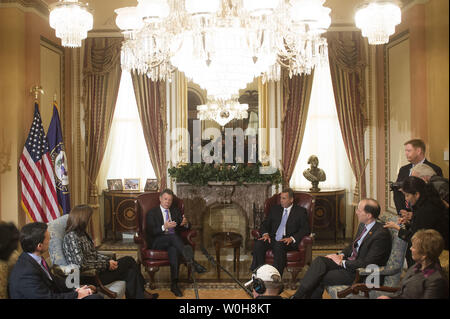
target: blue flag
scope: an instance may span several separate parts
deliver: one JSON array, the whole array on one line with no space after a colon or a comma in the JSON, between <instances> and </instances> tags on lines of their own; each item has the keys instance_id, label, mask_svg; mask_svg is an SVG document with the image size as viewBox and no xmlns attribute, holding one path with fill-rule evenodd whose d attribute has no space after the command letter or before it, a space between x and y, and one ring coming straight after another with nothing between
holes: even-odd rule
<instances>
[{"instance_id":1,"label":"blue flag","mask_svg":"<svg viewBox=\"0 0 450 319\"><path fill-rule=\"evenodd\" d=\"M47 134L50 152L50 156L52 160L54 168L54 174L59 208L63 214L68 214L70 211L70 203L69 182L67 160L62 135L60 119L56 103L53 104L53 114Z\"/></svg>"}]
</instances>

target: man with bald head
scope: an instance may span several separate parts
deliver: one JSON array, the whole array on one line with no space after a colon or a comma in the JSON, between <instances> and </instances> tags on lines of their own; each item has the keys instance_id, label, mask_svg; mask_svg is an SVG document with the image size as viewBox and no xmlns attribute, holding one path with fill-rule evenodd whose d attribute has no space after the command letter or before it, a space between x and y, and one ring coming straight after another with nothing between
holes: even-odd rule
<instances>
[{"instance_id":1,"label":"man with bald head","mask_svg":"<svg viewBox=\"0 0 450 319\"><path fill-rule=\"evenodd\" d=\"M376 200L367 198L360 201L356 210L356 214L360 223L356 237L353 242L340 253L332 254L315 258L301 282L299 288L293 297L295 299L321 299L325 286L340 285L351 285L355 279L356 269L365 267L371 264L381 266L385 265L389 257L391 250L391 237L389 231L384 228L382 224L376 221L380 213L380 206Z\"/></svg>"}]
</instances>

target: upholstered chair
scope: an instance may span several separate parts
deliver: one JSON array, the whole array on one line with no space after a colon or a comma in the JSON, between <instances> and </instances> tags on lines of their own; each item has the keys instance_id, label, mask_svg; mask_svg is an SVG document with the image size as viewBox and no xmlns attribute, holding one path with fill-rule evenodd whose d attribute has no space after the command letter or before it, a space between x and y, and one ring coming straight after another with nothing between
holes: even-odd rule
<instances>
[{"instance_id":1,"label":"upholstered chair","mask_svg":"<svg viewBox=\"0 0 450 319\"><path fill-rule=\"evenodd\" d=\"M17 260L19 256L19 253L16 249L11 255L7 261L0 260L0 299L7 299L9 298L8 291L8 281L9 275Z\"/></svg>"},{"instance_id":2,"label":"upholstered chair","mask_svg":"<svg viewBox=\"0 0 450 319\"><path fill-rule=\"evenodd\" d=\"M287 252L287 258L286 269L291 275L290 285L291 289L295 289L296 280L298 273L302 270L305 265L310 265L312 258L312 247L314 239L314 234L310 234L302 239L298 246L298 250L290 251ZM307 212L310 229L312 229L312 221L315 201L311 195L306 193L294 193L294 205L298 205L305 208ZM276 194L266 200L264 206L264 216L266 217L273 205L280 205L280 194ZM274 258L272 250L267 250L265 258L265 262L268 264L273 264ZM260 238L262 235L259 230L254 229L252 232L252 236L256 239Z\"/></svg>"},{"instance_id":3,"label":"upholstered chair","mask_svg":"<svg viewBox=\"0 0 450 319\"><path fill-rule=\"evenodd\" d=\"M372 290L368 296L371 298L375 298L379 295L397 291L394 287L398 287L400 283L407 247L407 242L398 237L398 231L394 229L389 229L392 240L392 246L390 256L385 266L379 267L380 275L384 280L379 284L385 287L391 287L392 289L387 288L383 292ZM345 285L337 285L335 286L328 286L326 290L332 299L343 298L352 298L351 286ZM357 269L357 275L355 279L354 284L361 282L360 276L367 276L371 274L370 272L366 272L364 268ZM386 214L380 217L380 220L386 222L391 221L397 222L397 216L390 214Z\"/></svg>"},{"instance_id":4,"label":"upholstered chair","mask_svg":"<svg viewBox=\"0 0 450 319\"><path fill-rule=\"evenodd\" d=\"M137 231L134 237L134 241L138 246L138 264L143 265L150 278L150 289L155 289L155 274L159 269L159 267L170 266L169 259L167 251L151 249L147 244L146 214L153 208L160 206L159 193L145 193L138 196L135 202L135 209L137 217ZM195 252L195 244L193 239L197 234L197 230L189 230L189 229L180 233L184 243L190 245ZM176 207L180 210L181 214L184 214L184 205L183 201L174 195L173 200L172 207ZM188 278L190 278L191 268L188 266Z\"/></svg>"},{"instance_id":5,"label":"upholstered chair","mask_svg":"<svg viewBox=\"0 0 450 319\"><path fill-rule=\"evenodd\" d=\"M57 275L65 277L79 269L78 265L68 264L63 252L63 241L67 222L69 215L66 214L48 223L48 230L50 234L49 253L53 267L52 266L52 271ZM103 285L96 270L89 270L81 273L81 277L92 277L96 283L99 294L100 293L106 298L116 299L117 298L124 298L125 294L126 282L121 280L119 281L115 281L107 285ZM115 259L114 253L102 251L99 251L99 253L110 256L111 258Z\"/></svg>"}]
</instances>

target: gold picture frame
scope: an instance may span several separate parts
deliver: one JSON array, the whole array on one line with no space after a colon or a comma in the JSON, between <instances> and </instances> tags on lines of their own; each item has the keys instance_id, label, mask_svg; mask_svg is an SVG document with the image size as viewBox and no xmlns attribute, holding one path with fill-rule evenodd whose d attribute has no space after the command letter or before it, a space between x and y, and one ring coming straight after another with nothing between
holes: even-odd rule
<instances>
[{"instance_id":1,"label":"gold picture frame","mask_svg":"<svg viewBox=\"0 0 450 319\"><path fill-rule=\"evenodd\" d=\"M123 186L122 179L107 179L108 190L111 191L121 191L123 190Z\"/></svg>"},{"instance_id":2,"label":"gold picture frame","mask_svg":"<svg viewBox=\"0 0 450 319\"><path fill-rule=\"evenodd\" d=\"M124 190L127 191L139 191L140 189L140 178L125 178L124 181Z\"/></svg>"},{"instance_id":3,"label":"gold picture frame","mask_svg":"<svg viewBox=\"0 0 450 319\"><path fill-rule=\"evenodd\" d=\"M144 191L157 191L158 189L158 180L156 179L147 179L146 182L144 189Z\"/></svg>"}]
</instances>

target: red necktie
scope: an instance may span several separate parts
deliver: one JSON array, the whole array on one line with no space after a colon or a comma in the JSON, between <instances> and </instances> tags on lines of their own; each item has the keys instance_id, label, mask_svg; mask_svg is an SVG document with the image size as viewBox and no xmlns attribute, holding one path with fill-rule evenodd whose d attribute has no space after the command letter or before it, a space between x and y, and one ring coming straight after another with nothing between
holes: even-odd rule
<instances>
[{"instance_id":1,"label":"red necktie","mask_svg":"<svg viewBox=\"0 0 450 319\"><path fill-rule=\"evenodd\" d=\"M47 270L48 273L49 271L49 269L47 264L44 258L41 258L41 263L43 267Z\"/></svg>"},{"instance_id":2,"label":"red necktie","mask_svg":"<svg viewBox=\"0 0 450 319\"><path fill-rule=\"evenodd\" d=\"M352 253L348 260L352 260L356 259L357 253L358 242L362 237L365 233L367 229L365 226L361 233L355 240L352 247Z\"/></svg>"}]
</instances>

